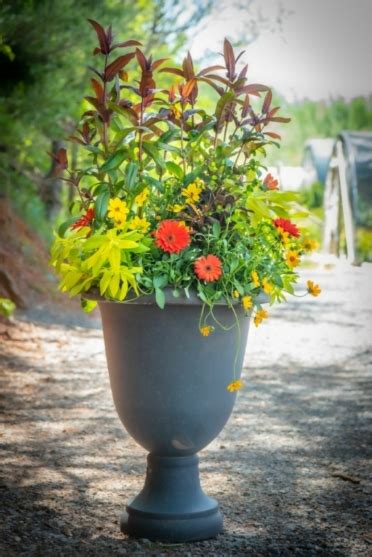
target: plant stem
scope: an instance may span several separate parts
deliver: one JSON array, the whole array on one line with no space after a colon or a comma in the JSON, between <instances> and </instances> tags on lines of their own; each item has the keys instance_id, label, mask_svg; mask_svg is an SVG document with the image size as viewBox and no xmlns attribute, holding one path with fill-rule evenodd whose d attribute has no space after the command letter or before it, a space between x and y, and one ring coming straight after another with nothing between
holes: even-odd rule
<instances>
[{"instance_id":1,"label":"plant stem","mask_svg":"<svg viewBox=\"0 0 372 557\"><path fill-rule=\"evenodd\" d=\"M104 68L103 93L103 104L106 112L106 108L107 84L105 77L108 59L108 54L105 55ZM108 150L108 123L106 120L106 116L103 123L103 143L105 154L107 154Z\"/></svg>"},{"instance_id":2,"label":"plant stem","mask_svg":"<svg viewBox=\"0 0 372 557\"><path fill-rule=\"evenodd\" d=\"M183 118L184 112L183 105L181 102L181 146L182 158L182 162L184 177L186 174L186 164L184 148L184 138L183 140L184 124Z\"/></svg>"},{"instance_id":3,"label":"plant stem","mask_svg":"<svg viewBox=\"0 0 372 557\"><path fill-rule=\"evenodd\" d=\"M139 148L138 159L140 167L140 172L144 171L143 170L143 162L142 158L143 150L143 137L142 130L139 130ZM141 101L140 122L140 123L141 128L143 126L144 106L144 101L142 96Z\"/></svg>"}]
</instances>

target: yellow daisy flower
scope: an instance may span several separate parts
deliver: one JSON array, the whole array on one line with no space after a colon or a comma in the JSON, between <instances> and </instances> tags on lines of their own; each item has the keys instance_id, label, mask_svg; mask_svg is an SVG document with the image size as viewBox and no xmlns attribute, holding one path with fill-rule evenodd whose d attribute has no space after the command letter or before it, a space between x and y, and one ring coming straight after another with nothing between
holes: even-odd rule
<instances>
[{"instance_id":1,"label":"yellow daisy flower","mask_svg":"<svg viewBox=\"0 0 372 557\"><path fill-rule=\"evenodd\" d=\"M294 251L288 251L286 255L286 262L289 267L293 268L299 265L300 263L300 258L298 253Z\"/></svg>"},{"instance_id":2,"label":"yellow daisy flower","mask_svg":"<svg viewBox=\"0 0 372 557\"><path fill-rule=\"evenodd\" d=\"M260 283L258 275L256 271L252 271L251 276L253 283L255 287L259 287L260 285Z\"/></svg>"},{"instance_id":3,"label":"yellow daisy flower","mask_svg":"<svg viewBox=\"0 0 372 557\"><path fill-rule=\"evenodd\" d=\"M283 244L286 245L288 244L289 240L289 233L282 228L278 226L277 231Z\"/></svg>"},{"instance_id":4,"label":"yellow daisy flower","mask_svg":"<svg viewBox=\"0 0 372 557\"><path fill-rule=\"evenodd\" d=\"M268 280L266 277L262 279L262 287L265 293L269 295L273 290L274 287L273 286Z\"/></svg>"},{"instance_id":5,"label":"yellow daisy flower","mask_svg":"<svg viewBox=\"0 0 372 557\"><path fill-rule=\"evenodd\" d=\"M145 189L136 196L134 201L137 206L138 207L142 207L145 203L146 202L150 192L148 188L143 188Z\"/></svg>"},{"instance_id":6,"label":"yellow daisy flower","mask_svg":"<svg viewBox=\"0 0 372 557\"><path fill-rule=\"evenodd\" d=\"M119 215L115 217L114 222L116 227L120 229L124 228L126 224L126 215L124 214L119 214Z\"/></svg>"},{"instance_id":7,"label":"yellow daisy flower","mask_svg":"<svg viewBox=\"0 0 372 557\"><path fill-rule=\"evenodd\" d=\"M174 205L169 207L170 210L175 213L178 213L184 210L185 209L185 205L178 204L174 204Z\"/></svg>"},{"instance_id":8,"label":"yellow daisy flower","mask_svg":"<svg viewBox=\"0 0 372 557\"><path fill-rule=\"evenodd\" d=\"M202 187L196 184L198 183L194 182L189 184L186 188L183 188L181 192L183 197L185 197L185 199L186 203L191 204L199 201L200 197L200 194L202 190Z\"/></svg>"},{"instance_id":9,"label":"yellow daisy flower","mask_svg":"<svg viewBox=\"0 0 372 557\"><path fill-rule=\"evenodd\" d=\"M182 114L178 107L177 107L174 105L173 105L171 110L174 117L178 119L181 118Z\"/></svg>"},{"instance_id":10,"label":"yellow daisy flower","mask_svg":"<svg viewBox=\"0 0 372 557\"><path fill-rule=\"evenodd\" d=\"M234 392L240 390L243 386L244 384L242 380L236 380L232 382L227 386L227 390L230 392Z\"/></svg>"},{"instance_id":11,"label":"yellow daisy flower","mask_svg":"<svg viewBox=\"0 0 372 557\"><path fill-rule=\"evenodd\" d=\"M253 304L251 296L250 296L247 295L242 298L242 305L245 311L247 311L252 308Z\"/></svg>"},{"instance_id":12,"label":"yellow daisy flower","mask_svg":"<svg viewBox=\"0 0 372 557\"><path fill-rule=\"evenodd\" d=\"M115 220L115 221L119 219L121 220L125 220L126 216L129 212L129 208L127 207L127 203L118 198L112 198L114 199L110 199L108 207L108 217Z\"/></svg>"},{"instance_id":13,"label":"yellow daisy flower","mask_svg":"<svg viewBox=\"0 0 372 557\"><path fill-rule=\"evenodd\" d=\"M308 279L307 284L308 293L313 296L316 297L321 293L321 289L319 285Z\"/></svg>"},{"instance_id":14,"label":"yellow daisy flower","mask_svg":"<svg viewBox=\"0 0 372 557\"><path fill-rule=\"evenodd\" d=\"M268 313L266 310L262 309L257 311L255 316L254 319L254 323L256 327L260 325L262 321L268 317Z\"/></svg>"},{"instance_id":15,"label":"yellow daisy flower","mask_svg":"<svg viewBox=\"0 0 372 557\"><path fill-rule=\"evenodd\" d=\"M215 327L209 326L204 326L199 329L202 336L206 337L210 335L213 332L214 328Z\"/></svg>"},{"instance_id":16,"label":"yellow daisy flower","mask_svg":"<svg viewBox=\"0 0 372 557\"><path fill-rule=\"evenodd\" d=\"M129 226L129 228L133 230L138 229L142 232L145 233L147 232L150 226L150 224L146 219L136 216L130 221Z\"/></svg>"},{"instance_id":17,"label":"yellow daisy flower","mask_svg":"<svg viewBox=\"0 0 372 557\"><path fill-rule=\"evenodd\" d=\"M239 290L234 290L233 293L233 297L236 299L238 299L240 296L239 292L237 291Z\"/></svg>"},{"instance_id":18,"label":"yellow daisy flower","mask_svg":"<svg viewBox=\"0 0 372 557\"><path fill-rule=\"evenodd\" d=\"M303 250L307 253L309 253L316 250L319 246L318 242L316 240L309 238L307 239L305 239L302 244Z\"/></svg>"}]
</instances>

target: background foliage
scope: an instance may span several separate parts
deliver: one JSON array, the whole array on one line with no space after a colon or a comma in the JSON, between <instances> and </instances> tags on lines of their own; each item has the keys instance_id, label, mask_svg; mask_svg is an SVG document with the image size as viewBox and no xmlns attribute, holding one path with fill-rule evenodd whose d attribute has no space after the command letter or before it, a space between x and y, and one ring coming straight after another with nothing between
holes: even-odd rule
<instances>
[{"instance_id":1,"label":"background foliage","mask_svg":"<svg viewBox=\"0 0 372 557\"><path fill-rule=\"evenodd\" d=\"M89 0L0 0L0 193L7 196L18 211L32 226L49 239L51 226L46 219L44 205L39 195L49 184L50 160L46 152L51 150L52 142L61 140L72 133L82 111L81 99L87 86L89 71L87 67L95 41L94 34L86 21L88 17L99 20L105 25L113 22L121 39L131 36L143 41L145 52L156 47L157 57L170 56L186 43L187 33L213 8L214 0L202 1L190 0L185 13L185 3L174 0ZM310 137L333 137L343 129L363 130L372 128L372 99L359 97L352 100L336 99L325 101L299 100L291 104L277 94L274 100L293 120L286 130L278 126L283 138L281 150L271 152L269 162L274 165L279 159L285 164L301 164L303 143ZM265 21L255 22L254 39L265 25ZM77 152L69 152L70 160L82 156ZM64 195L67 200L68 191L64 188Z\"/></svg>"}]
</instances>

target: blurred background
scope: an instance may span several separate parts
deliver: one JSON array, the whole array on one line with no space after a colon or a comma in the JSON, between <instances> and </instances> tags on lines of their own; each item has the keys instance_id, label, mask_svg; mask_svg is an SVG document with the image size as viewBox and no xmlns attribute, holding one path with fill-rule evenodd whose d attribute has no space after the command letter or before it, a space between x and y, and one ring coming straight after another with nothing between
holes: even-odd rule
<instances>
[{"instance_id":1,"label":"blurred background","mask_svg":"<svg viewBox=\"0 0 372 557\"><path fill-rule=\"evenodd\" d=\"M268 157L269 171L279 179L281 188L299 190L299 200L311 210L307 225L320 243L323 256L343 259L353 265L372 260L372 64L371 0L247 0L243 1L217 0L179 2L174 0L58 0L1 0L0 8L0 297L12 300L19 308L31 305L46 296L56 296L54 279L50 274L47 251L54 225L65 219L72 193L52 173L51 160L47 154L65 145L72 165L78 166L82 155L77 144L66 143L66 137L72 134L85 107L82 99L89 89L89 68L97 37L86 20L91 17L106 26L111 23L119 39L134 38L141 40L147 53L155 51L156 57L168 56L173 62L181 62L188 49L199 66L218 62L223 39L227 37L245 52L244 58L249 64L248 80L273 86L276 105L281 105L283 115L292 117L291 123L277 128L283 139L281 150L273 148Z\"/></svg>"}]
</instances>

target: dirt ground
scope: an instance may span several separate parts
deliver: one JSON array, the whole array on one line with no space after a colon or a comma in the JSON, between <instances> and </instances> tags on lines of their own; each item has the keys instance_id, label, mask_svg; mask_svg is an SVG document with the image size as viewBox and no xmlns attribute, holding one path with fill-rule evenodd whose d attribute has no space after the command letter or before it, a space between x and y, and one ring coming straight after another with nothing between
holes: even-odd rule
<instances>
[{"instance_id":1,"label":"dirt ground","mask_svg":"<svg viewBox=\"0 0 372 557\"><path fill-rule=\"evenodd\" d=\"M225 518L225 531L215 540L175 546L125 538L119 531L118 518L126 502L141 489L145 470L145 453L125 432L115 412L111 398L98 315L88 320L78 315L67 324L61 307L47 314L41 306L28 313L20 313L12 326L0 325L0 392L1 396L0 433L0 555L17 556L207 556L372 556L371 504L371 361L372 264L357 268L319 264L302 272L303 280L310 278L321 284L324 293L318 298L292 298L288 304L270 309L270 320L251 330L244 374L246 386L239 396L233 417L220 436L201 453L202 484L207 493L218 499Z\"/></svg>"}]
</instances>

